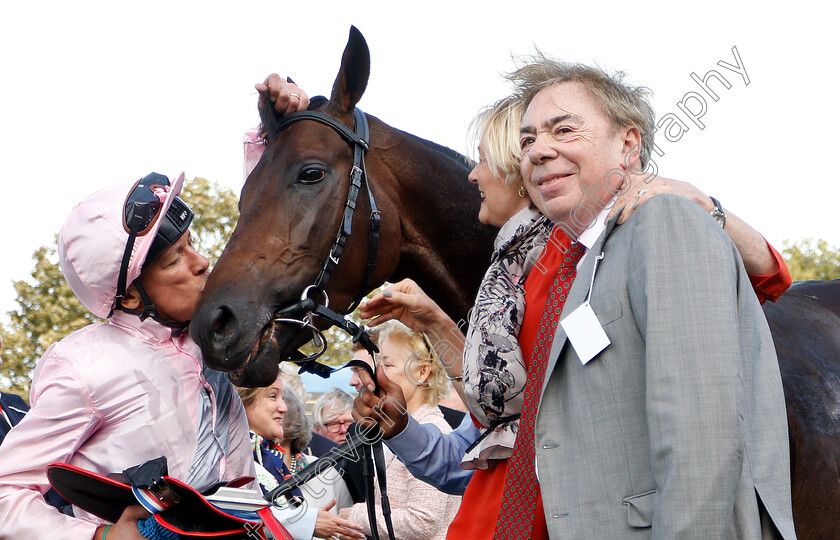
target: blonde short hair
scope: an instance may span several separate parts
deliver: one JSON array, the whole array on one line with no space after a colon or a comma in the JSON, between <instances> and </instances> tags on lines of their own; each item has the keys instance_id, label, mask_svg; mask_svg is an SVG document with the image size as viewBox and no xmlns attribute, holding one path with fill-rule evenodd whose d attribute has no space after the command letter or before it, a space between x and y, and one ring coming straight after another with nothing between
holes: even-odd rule
<instances>
[{"instance_id":1,"label":"blonde short hair","mask_svg":"<svg viewBox=\"0 0 840 540\"><path fill-rule=\"evenodd\" d=\"M481 110L472 121L469 128L469 138L473 148L482 147L487 164L494 177L500 178L510 185L515 185L521 182L519 136L523 111L522 102L517 96L509 96Z\"/></svg>"},{"instance_id":2,"label":"blonde short hair","mask_svg":"<svg viewBox=\"0 0 840 540\"><path fill-rule=\"evenodd\" d=\"M391 320L379 326L378 344L384 344L389 338L398 339L407 350L406 375L411 380L411 368L426 365L430 367L429 376L425 382L412 381L418 389L424 390L424 403L434 406L449 395L450 383L445 370L429 339L422 333L416 332L397 320Z\"/></svg>"}]
</instances>

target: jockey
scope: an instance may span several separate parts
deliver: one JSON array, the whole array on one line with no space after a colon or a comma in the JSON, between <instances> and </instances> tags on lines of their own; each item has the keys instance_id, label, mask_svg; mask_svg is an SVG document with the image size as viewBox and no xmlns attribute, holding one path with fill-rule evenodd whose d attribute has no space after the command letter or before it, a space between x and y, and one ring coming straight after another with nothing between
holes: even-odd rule
<instances>
[{"instance_id":1,"label":"jockey","mask_svg":"<svg viewBox=\"0 0 840 540\"><path fill-rule=\"evenodd\" d=\"M168 474L201 491L219 482L255 475L247 418L241 400L225 374L205 368L199 349L186 330L208 277L209 261L193 248L189 227L194 214L178 196L185 176L181 174L172 184L166 176L153 172L131 185L121 184L101 190L74 207L59 234L58 248L60 267L74 294L93 315L108 320L83 327L49 348L37 364L31 388L31 410L4 440L0 469L0 538L93 538L142 538L137 523L149 516L140 506L129 506L113 526L75 506L71 517L47 504L43 496L50 487L45 466L58 461L104 475L118 472L164 455L167 460ZM271 509L295 538L311 539L321 524L318 509ZM355 531L343 528L344 519L329 517L331 531L355 538Z\"/></svg>"},{"instance_id":2,"label":"jockey","mask_svg":"<svg viewBox=\"0 0 840 540\"><path fill-rule=\"evenodd\" d=\"M183 480L200 491L219 481L252 474L247 421L237 394L224 375L204 369L199 350L185 331L207 278L208 260L193 249L188 229L194 213L177 197L183 182L183 173L171 186L167 177L153 172L131 186L118 185L98 191L73 209L59 235L59 260L62 271L73 292L92 314L109 320L82 328L49 348L37 364L31 389L31 411L6 437L0 462L0 520L5 538L52 538L58 531L71 538L101 538L105 524L98 518L74 507L75 517L64 515L47 505L42 496L49 488L45 468L51 462L65 462L103 475L120 471L160 456L167 456L169 475ZM145 514L130 506L113 530L132 526L139 538L135 522Z\"/></svg>"}]
</instances>

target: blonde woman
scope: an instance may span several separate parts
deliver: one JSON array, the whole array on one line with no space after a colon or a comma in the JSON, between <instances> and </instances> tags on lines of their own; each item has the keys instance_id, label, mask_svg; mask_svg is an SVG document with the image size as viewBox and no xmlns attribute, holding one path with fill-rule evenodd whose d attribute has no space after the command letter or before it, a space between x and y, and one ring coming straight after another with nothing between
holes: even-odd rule
<instances>
[{"instance_id":1,"label":"blonde woman","mask_svg":"<svg viewBox=\"0 0 840 540\"><path fill-rule=\"evenodd\" d=\"M380 326L378 339L380 351L376 362L383 366L390 380L400 386L405 397L407 411L418 423L435 425L442 433L449 433L451 429L437 405L449 393L449 382L443 367L428 340L423 334L414 331L398 321L390 321ZM449 525L460 505L460 497L443 493L413 476L392 452L386 449L386 475L395 539L426 540L444 539ZM340 515L353 522L361 524L365 533L371 534L365 504L357 504L352 507L341 511ZM381 512L379 493L375 497L377 505L377 526L380 531L386 530L384 518Z\"/></svg>"}]
</instances>

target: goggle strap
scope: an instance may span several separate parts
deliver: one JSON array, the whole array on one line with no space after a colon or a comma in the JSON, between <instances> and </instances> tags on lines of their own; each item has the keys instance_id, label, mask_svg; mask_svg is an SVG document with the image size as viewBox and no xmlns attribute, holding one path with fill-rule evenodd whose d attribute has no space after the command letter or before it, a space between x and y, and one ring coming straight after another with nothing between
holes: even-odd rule
<instances>
[{"instance_id":1,"label":"goggle strap","mask_svg":"<svg viewBox=\"0 0 840 540\"><path fill-rule=\"evenodd\" d=\"M127 273L130 261L130 257L136 238L136 231L130 231L123 256L119 275L115 300L115 305L119 306L122 299L125 297Z\"/></svg>"},{"instance_id":2,"label":"goggle strap","mask_svg":"<svg viewBox=\"0 0 840 540\"><path fill-rule=\"evenodd\" d=\"M156 309L154 305L149 298L139 278L135 283L135 288L140 296L143 306L141 312L140 319L144 320L147 318L156 314Z\"/></svg>"}]
</instances>

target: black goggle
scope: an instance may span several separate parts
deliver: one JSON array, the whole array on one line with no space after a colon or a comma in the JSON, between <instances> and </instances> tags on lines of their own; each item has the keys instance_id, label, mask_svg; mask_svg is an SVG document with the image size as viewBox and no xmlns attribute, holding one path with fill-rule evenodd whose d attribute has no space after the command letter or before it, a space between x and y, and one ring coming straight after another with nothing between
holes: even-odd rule
<instances>
[{"instance_id":1,"label":"black goggle","mask_svg":"<svg viewBox=\"0 0 840 540\"><path fill-rule=\"evenodd\" d=\"M123 256L118 280L115 306L124 298L126 287L127 272L133 247L137 237L147 234L154 226L161 214L162 203L155 192L155 188L167 187L171 185L167 176L156 173L151 173L137 181L137 182L129 193L124 206L123 225L129 236Z\"/></svg>"}]
</instances>

